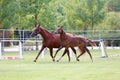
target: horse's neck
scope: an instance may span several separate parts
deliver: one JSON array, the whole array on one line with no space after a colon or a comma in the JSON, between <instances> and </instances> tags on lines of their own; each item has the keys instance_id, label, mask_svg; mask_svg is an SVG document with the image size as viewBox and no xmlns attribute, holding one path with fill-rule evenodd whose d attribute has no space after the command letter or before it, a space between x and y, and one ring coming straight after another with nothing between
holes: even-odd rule
<instances>
[{"instance_id":1,"label":"horse's neck","mask_svg":"<svg viewBox=\"0 0 120 80\"><path fill-rule=\"evenodd\" d=\"M63 30L60 35L61 41L67 40L66 39L67 35L66 34Z\"/></svg>"},{"instance_id":2,"label":"horse's neck","mask_svg":"<svg viewBox=\"0 0 120 80\"><path fill-rule=\"evenodd\" d=\"M45 40L49 39L52 35L52 33L50 33L50 32L46 30L41 28L41 33L40 33L44 40Z\"/></svg>"}]
</instances>

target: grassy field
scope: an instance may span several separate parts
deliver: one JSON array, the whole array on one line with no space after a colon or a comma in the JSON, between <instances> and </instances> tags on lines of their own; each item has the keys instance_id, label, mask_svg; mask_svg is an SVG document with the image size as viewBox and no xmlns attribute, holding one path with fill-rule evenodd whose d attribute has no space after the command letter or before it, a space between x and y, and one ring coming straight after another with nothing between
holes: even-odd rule
<instances>
[{"instance_id":1,"label":"grassy field","mask_svg":"<svg viewBox=\"0 0 120 80\"><path fill-rule=\"evenodd\" d=\"M108 58L100 58L100 54L99 50L91 50L91 54L92 52L94 62L92 63L88 55L88 54L83 55L78 63L73 56L71 59L71 62L68 62L66 54L62 59L60 62L52 62L52 61L49 55L49 52L46 54L44 59L40 57L39 58L35 64L33 61L38 51L30 51L24 52L24 58L20 60L0 60L0 80L120 80L120 50L116 49L118 50L112 49L114 50L107 50L107 52L109 56ZM59 52L59 54L61 53L63 52ZM14 53L10 53L8 54L12 54ZM57 59L59 56L58 54ZM9 53L4 53L7 54Z\"/></svg>"}]
</instances>

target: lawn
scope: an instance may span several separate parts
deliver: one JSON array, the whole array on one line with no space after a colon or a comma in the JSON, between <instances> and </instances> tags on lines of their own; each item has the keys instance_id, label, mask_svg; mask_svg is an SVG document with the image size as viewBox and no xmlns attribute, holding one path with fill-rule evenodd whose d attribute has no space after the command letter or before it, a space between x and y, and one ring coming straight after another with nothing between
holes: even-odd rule
<instances>
[{"instance_id":1,"label":"lawn","mask_svg":"<svg viewBox=\"0 0 120 80\"><path fill-rule=\"evenodd\" d=\"M88 54L83 55L78 63L77 61L76 61L73 55L72 59L71 57L71 62L68 62L67 56L65 55L60 62L52 62L48 50L46 53L45 58L41 58L40 56L36 63L34 62L33 61L38 51L28 51L24 52L24 58L20 60L0 60L0 80L120 80L120 50L118 49L113 49L111 50L107 50L107 52L109 56L108 58L100 58L99 50L90 50L93 56L93 58L94 62L92 63L88 55ZM58 58L61 52L63 51L61 51L57 57ZM14 53L10 53L9 54L13 54ZM4 54L8 54L8 53L6 53ZM16 54L15 52L14 54Z\"/></svg>"}]
</instances>

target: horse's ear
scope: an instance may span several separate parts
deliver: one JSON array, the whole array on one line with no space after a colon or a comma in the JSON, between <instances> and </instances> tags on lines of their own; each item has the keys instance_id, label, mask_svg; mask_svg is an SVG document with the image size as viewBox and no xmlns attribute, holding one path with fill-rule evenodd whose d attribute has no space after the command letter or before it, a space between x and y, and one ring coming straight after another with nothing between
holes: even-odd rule
<instances>
[{"instance_id":1,"label":"horse's ear","mask_svg":"<svg viewBox=\"0 0 120 80\"><path fill-rule=\"evenodd\" d=\"M35 27L37 27L37 24L35 24Z\"/></svg>"},{"instance_id":2,"label":"horse's ear","mask_svg":"<svg viewBox=\"0 0 120 80\"><path fill-rule=\"evenodd\" d=\"M57 26L60 27L60 25Z\"/></svg>"},{"instance_id":3,"label":"horse's ear","mask_svg":"<svg viewBox=\"0 0 120 80\"><path fill-rule=\"evenodd\" d=\"M38 27L39 25L40 24L35 24L35 27Z\"/></svg>"},{"instance_id":4,"label":"horse's ear","mask_svg":"<svg viewBox=\"0 0 120 80\"><path fill-rule=\"evenodd\" d=\"M40 26L40 24L37 25Z\"/></svg>"}]
</instances>

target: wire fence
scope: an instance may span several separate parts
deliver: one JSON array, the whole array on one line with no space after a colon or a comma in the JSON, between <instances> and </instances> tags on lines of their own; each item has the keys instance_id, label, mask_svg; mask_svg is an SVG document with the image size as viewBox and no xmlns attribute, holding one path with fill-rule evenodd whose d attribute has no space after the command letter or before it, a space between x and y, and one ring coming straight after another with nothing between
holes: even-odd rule
<instances>
[{"instance_id":1,"label":"wire fence","mask_svg":"<svg viewBox=\"0 0 120 80\"><path fill-rule=\"evenodd\" d=\"M98 40L103 39L106 43L107 46L120 46L120 30L72 30L70 31L65 31L73 34L74 34L78 36L82 36L86 38L88 38L94 40ZM32 37L30 36L32 32L31 30L17 30L19 29L12 30L0 29L0 40L20 40L24 42L27 40L33 40L38 41L42 40L42 39L41 35L39 35L36 37ZM8 43L10 44L10 42L6 42L4 42L4 45L8 45ZM14 44L17 44L17 42L14 42ZM26 43L25 43L27 45L31 45ZM53 32L53 30L50 31ZM35 43L30 43L33 44Z\"/></svg>"},{"instance_id":2,"label":"wire fence","mask_svg":"<svg viewBox=\"0 0 120 80\"><path fill-rule=\"evenodd\" d=\"M21 58L23 57L23 53L24 51L35 50L40 50L41 46L40 47L42 39L41 35L39 35L35 37L31 37L31 35L32 31L30 30L17 30L19 29L13 30L9 30L1 29L0 32L0 44L1 48L0 51L1 49L0 53L1 59L4 54L4 52L8 51L9 53L11 50L14 51L18 51L19 53L19 57ZM85 31L79 30L77 31L65 31L73 34L74 34L78 36L82 36L86 38L88 38L94 41L95 41L98 46L98 48L100 47L99 44L100 44L100 40L103 39L105 43L105 45L109 47L109 46L112 47L119 47L120 45L120 30L87 30ZM9 48L9 46L16 46L18 47L14 47L13 50L12 47ZM52 30L51 32L53 32Z\"/></svg>"},{"instance_id":3,"label":"wire fence","mask_svg":"<svg viewBox=\"0 0 120 80\"><path fill-rule=\"evenodd\" d=\"M120 40L120 30L86 30L82 31L84 30L81 30L77 31L67 31L77 35L81 35L88 38L93 39L102 39L100 38L107 40L114 40L112 39L116 40Z\"/></svg>"}]
</instances>

